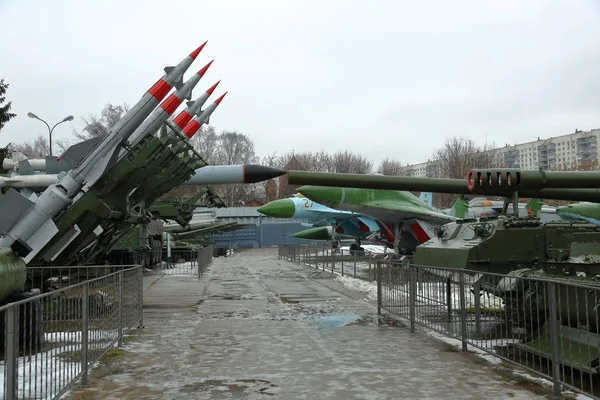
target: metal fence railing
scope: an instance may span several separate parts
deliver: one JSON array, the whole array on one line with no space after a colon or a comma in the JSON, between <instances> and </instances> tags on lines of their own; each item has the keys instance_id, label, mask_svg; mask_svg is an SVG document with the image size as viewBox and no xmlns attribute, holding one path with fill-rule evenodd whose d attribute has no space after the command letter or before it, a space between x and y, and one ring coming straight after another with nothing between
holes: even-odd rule
<instances>
[{"instance_id":1,"label":"metal fence railing","mask_svg":"<svg viewBox=\"0 0 600 400\"><path fill-rule=\"evenodd\" d=\"M278 250L278 259L286 259L295 262L301 263L319 268L325 271L336 272L343 276L349 276L367 280L372 282L375 278L375 272L376 258L385 256L380 253L374 253L366 251L353 251L337 249L332 249L331 247L319 246L283 245L279 245Z\"/></svg>"},{"instance_id":2,"label":"metal fence railing","mask_svg":"<svg viewBox=\"0 0 600 400\"><path fill-rule=\"evenodd\" d=\"M600 399L600 286L571 279L551 279L516 273L505 275L448 268L437 268L412 264L409 257L399 261L389 261L377 256L372 266L377 284L377 304L379 313L384 310L407 319L413 332L417 324L461 341L464 352L470 346L505 360L553 382L554 396L560 396L563 387ZM341 273L341 265L327 249L304 246L280 246L278 257Z\"/></svg>"},{"instance_id":3,"label":"metal fence railing","mask_svg":"<svg viewBox=\"0 0 600 400\"><path fill-rule=\"evenodd\" d=\"M87 385L89 368L114 346L122 346L123 332L142 323L143 271L140 266L126 268L121 267L105 275L75 283L67 278L66 269L56 269L59 275L50 273L50 280L56 284L54 288L30 296L20 295L21 299L0 307L0 332L3 336L3 398L9 400L20 398L25 399L58 398L80 378L83 385ZM39 289L46 286L39 273ZM93 274L99 274L105 267L100 265ZM92 273L93 267L86 267L88 275ZM31 286L36 286L36 281L32 280Z\"/></svg>"},{"instance_id":4,"label":"metal fence railing","mask_svg":"<svg viewBox=\"0 0 600 400\"><path fill-rule=\"evenodd\" d=\"M164 251L162 256L155 264L146 266L144 270L146 275L189 275L198 276L202 274L212 259L213 255L213 246L206 246L199 249L172 249L170 252ZM119 269L123 266L117 265L106 265L106 271ZM143 257L136 255L133 250L130 259L138 259ZM85 271L82 271L81 274L85 275ZM74 270L80 267L73 267Z\"/></svg>"},{"instance_id":5,"label":"metal fence railing","mask_svg":"<svg viewBox=\"0 0 600 400\"><path fill-rule=\"evenodd\" d=\"M213 246L207 246L202 248L197 251L197 270L198 276L202 275L202 274L210 263L212 261L214 249Z\"/></svg>"}]
</instances>

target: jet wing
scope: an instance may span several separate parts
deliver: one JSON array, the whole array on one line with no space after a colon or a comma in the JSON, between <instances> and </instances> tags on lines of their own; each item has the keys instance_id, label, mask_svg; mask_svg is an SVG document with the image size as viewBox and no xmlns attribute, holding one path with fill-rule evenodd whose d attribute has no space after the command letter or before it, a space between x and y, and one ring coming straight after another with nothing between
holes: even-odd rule
<instances>
[{"instance_id":1,"label":"jet wing","mask_svg":"<svg viewBox=\"0 0 600 400\"><path fill-rule=\"evenodd\" d=\"M407 219L417 219L439 225L458 220L458 218L408 202L401 202L393 200L376 200L363 205L369 208L369 215L382 220L398 222Z\"/></svg>"}]
</instances>

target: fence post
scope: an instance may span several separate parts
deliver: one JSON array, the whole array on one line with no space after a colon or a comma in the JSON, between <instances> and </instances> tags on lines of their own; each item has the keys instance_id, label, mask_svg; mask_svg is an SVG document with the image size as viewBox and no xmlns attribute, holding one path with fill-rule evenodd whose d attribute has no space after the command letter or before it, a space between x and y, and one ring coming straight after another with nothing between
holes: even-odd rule
<instances>
[{"instance_id":1,"label":"fence post","mask_svg":"<svg viewBox=\"0 0 600 400\"><path fill-rule=\"evenodd\" d=\"M475 334L478 339L481 335L481 297L480 293L481 293L480 289L481 285L479 278L474 284L474 297L475 319Z\"/></svg>"},{"instance_id":2,"label":"fence post","mask_svg":"<svg viewBox=\"0 0 600 400\"><path fill-rule=\"evenodd\" d=\"M557 311L556 286L556 282L548 282L550 310L549 314L551 333L552 355L552 366L553 388L553 397L557 398L561 398L560 369L560 360L559 351L558 334Z\"/></svg>"},{"instance_id":3,"label":"fence post","mask_svg":"<svg viewBox=\"0 0 600 400\"><path fill-rule=\"evenodd\" d=\"M17 399L18 360L19 339L18 306L11 306L6 311L6 323L5 334L6 338L5 357L6 380L5 384L6 400L12 400Z\"/></svg>"},{"instance_id":4,"label":"fence post","mask_svg":"<svg viewBox=\"0 0 600 400\"><path fill-rule=\"evenodd\" d=\"M81 335L82 339L81 350L81 361L82 375L81 382L82 386L88 386L88 343L89 321L89 286L88 281L84 282L82 300L82 330Z\"/></svg>"},{"instance_id":5,"label":"fence post","mask_svg":"<svg viewBox=\"0 0 600 400\"><path fill-rule=\"evenodd\" d=\"M377 305L378 315L381 315L382 301L382 271L381 262L382 261L378 260L376 266L377 291Z\"/></svg>"},{"instance_id":6,"label":"fence post","mask_svg":"<svg viewBox=\"0 0 600 400\"><path fill-rule=\"evenodd\" d=\"M372 253L369 252L368 263L368 279L370 283L372 280L371 263L371 259Z\"/></svg>"},{"instance_id":7,"label":"fence post","mask_svg":"<svg viewBox=\"0 0 600 400\"><path fill-rule=\"evenodd\" d=\"M122 347L123 331L123 283L124 277L123 270L121 270L118 275L118 280L119 300L118 321L119 319L118 326L118 340L117 347Z\"/></svg>"},{"instance_id":8,"label":"fence post","mask_svg":"<svg viewBox=\"0 0 600 400\"><path fill-rule=\"evenodd\" d=\"M447 322L452 322L452 296L451 279L447 277L446 284L446 292L447 312Z\"/></svg>"},{"instance_id":9,"label":"fence post","mask_svg":"<svg viewBox=\"0 0 600 400\"><path fill-rule=\"evenodd\" d=\"M354 268L353 275L355 279L356 277L356 252L355 250L353 257L354 264Z\"/></svg>"},{"instance_id":10,"label":"fence post","mask_svg":"<svg viewBox=\"0 0 600 400\"><path fill-rule=\"evenodd\" d=\"M341 261L341 273L343 277L345 275L344 268L344 251L340 249Z\"/></svg>"},{"instance_id":11,"label":"fence post","mask_svg":"<svg viewBox=\"0 0 600 400\"><path fill-rule=\"evenodd\" d=\"M459 285L460 307L460 312L461 316L460 320L461 324L461 331L462 351L467 353L467 332L466 311L465 290L465 286L464 271L460 270L459 273Z\"/></svg>"},{"instance_id":12,"label":"fence post","mask_svg":"<svg viewBox=\"0 0 600 400\"><path fill-rule=\"evenodd\" d=\"M331 265L331 273L333 274L335 266L335 256L334 251L335 250L331 249L331 261L330 259Z\"/></svg>"},{"instance_id":13,"label":"fence post","mask_svg":"<svg viewBox=\"0 0 600 400\"><path fill-rule=\"evenodd\" d=\"M409 271L409 307L410 329L413 334L415 332L416 298L416 285L417 267L412 265L408 265Z\"/></svg>"},{"instance_id":14,"label":"fence post","mask_svg":"<svg viewBox=\"0 0 600 400\"><path fill-rule=\"evenodd\" d=\"M139 300L138 298L139 304L139 309L140 311L138 328L143 328L144 324L143 323L143 289L144 291L143 284L143 268L141 265L139 268L138 266L139 272Z\"/></svg>"}]
</instances>

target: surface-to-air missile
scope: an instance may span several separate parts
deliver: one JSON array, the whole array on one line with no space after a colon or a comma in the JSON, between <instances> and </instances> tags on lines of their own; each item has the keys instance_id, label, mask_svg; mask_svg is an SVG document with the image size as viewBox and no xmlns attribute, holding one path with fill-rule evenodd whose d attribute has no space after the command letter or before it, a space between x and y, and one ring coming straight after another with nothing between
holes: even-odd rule
<instances>
[{"instance_id":1,"label":"surface-to-air missile","mask_svg":"<svg viewBox=\"0 0 600 400\"><path fill-rule=\"evenodd\" d=\"M600 231L596 225L580 221L555 221L543 223L535 216L518 217L511 214L498 217L460 220L443 225L430 240L417 247L414 256L414 263L421 266L463 269L480 276L476 284L483 290L501 297L510 323L526 328L527 337L515 347L538 356L552 358L549 323L551 323L547 285L537 284L523 277L545 278L557 283L557 298L562 300L557 306L557 318L563 326L559 331L560 359L563 365L589 372L598 372L600 360L596 343L600 343L600 315L597 308L600 286ZM600 172L526 171L515 169L479 169L469 171L466 180L316 173L301 171L288 171L289 184L400 190L424 190L436 192L493 196L503 196L516 203L518 196L535 198L600 202ZM559 213L570 214L590 212L576 206L562 208ZM497 277L491 273L503 274L505 278ZM567 285L575 282L583 285Z\"/></svg>"},{"instance_id":2,"label":"surface-to-air missile","mask_svg":"<svg viewBox=\"0 0 600 400\"><path fill-rule=\"evenodd\" d=\"M92 262L99 260L125 233L138 224L149 222L153 216L149 209L157 198L190 178L195 170L206 164L182 133L178 125L165 121L184 99L190 99L193 86L198 82L206 68L202 69L184 84L183 75L202 50L204 43L176 65L165 69L166 74L156 82L111 130L107 136L98 140L78 163L64 172L38 196L25 197L11 188L0 199L0 210L11 210L1 214L0 225L0 275L3 279L0 285L0 303L17 300L29 294L23 292L27 266L72 265L83 259ZM216 107L213 102L205 111L198 108L194 113L201 123L205 122ZM178 90L167 96L173 86Z\"/></svg>"},{"instance_id":3,"label":"surface-to-air missile","mask_svg":"<svg viewBox=\"0 0 600 400\"><path fill-rule=\"evenodd\" d=\"M282 175L284 171L269 167L251 164L245 165L222 165L206 166L195 170L193 175L181 185L201 185L224 184L233 184L254 183L264 181ZM58 174L37 174L35 175L19 175L7 177L0 176L0 188L12 187L15 188L45 188L57 182L58 178Z\"/></svg>"}]
</instances>

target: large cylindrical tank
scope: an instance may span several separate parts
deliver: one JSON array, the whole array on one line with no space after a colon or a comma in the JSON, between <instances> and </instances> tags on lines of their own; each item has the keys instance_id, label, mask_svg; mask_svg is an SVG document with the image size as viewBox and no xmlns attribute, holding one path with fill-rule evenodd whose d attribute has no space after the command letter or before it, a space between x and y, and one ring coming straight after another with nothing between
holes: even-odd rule
<instances>
[{"instance_id":1,"label":"large cylindrical tank","mask_svg":"<svg viewBox=\"0 0 600 400\"><path fill-rule=\"evenodd\" d=\"M23 291L27 276L26 264L21 258L16 256L10 248L0 248L0 305L5 302L9 295Z\"/></svg>"}]
</instances>

